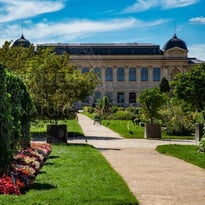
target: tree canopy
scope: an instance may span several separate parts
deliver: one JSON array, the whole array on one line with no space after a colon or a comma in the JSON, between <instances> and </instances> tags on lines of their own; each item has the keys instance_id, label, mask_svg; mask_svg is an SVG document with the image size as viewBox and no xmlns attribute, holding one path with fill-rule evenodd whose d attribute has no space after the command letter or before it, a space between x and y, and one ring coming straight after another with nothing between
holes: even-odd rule
<instances>
[{"instance_id":1,"label":"tree canopy","mask_svg":"<svg viewBox=\"0 0 205 205\"><path fill-rule=\"evenodd\" d=\"M153 88L149 89L146 89L141 92L138 98L138 102L140 103L140 108L141 106L142 111L146 118L150 120L152 124L154 121L155 118L156 120L159 116L159 114L158 112L161 106L164 104L165 100L165 96L162 94L161 93L159 88Z\"/></svg>"},{"instance_id":2,"label":"tree canopy","mask_svg":"<svg viewBox=\"0 0 205 205\"><path fill-rule=\"evenodd\" d=\"M44 116L48 118L57 120L69 117L69 111L71 107L75 102L79 100L83 100L90 95L91 95L97 83L97 78L93 72L82 74L72 66L68 66L68 54L56 55L52 49L40 49L37 53L32 59L27 62L27 67L28 71L27 82L30 92L36 104L37 109L40 116Z\"/></svg>"},{"instance_id":3,"label":"tree canopy","mask_svg":"<svg viewBox=\"0 0 205 205\"><path fill-rule=\"evenodd\" d=\"M196 65L193 69L186 73L181 73L176 76L171 85L173 89L173 91L177 98L182 100L185 102L190 104L195 110L200 111L204 111L205 105L205 64L200 64L202 65Z\"/></svg>"},{"instance_id":4,"label":"tree canopy","mask_svg":"<svg viewBox=\"0 0 205 205\"><path fill-rule=\"evenodd\" d=\"M5 42L0 51L0 62L4 65L13 73L17 74L26 85L33 99L37 109L39 116L43 116L52 119L63 118L68 117L69 111L73 103L79 100L83 101L87 97L91 95L98 82L96 76L93 72L82 74L72 66L68 66L68 62L69 58L68 54L57 55L54 51L54 49L50 49L38 48L36 51L33 45L28 48L12 46L11 42Z\"/></svg>"}]
</instances>

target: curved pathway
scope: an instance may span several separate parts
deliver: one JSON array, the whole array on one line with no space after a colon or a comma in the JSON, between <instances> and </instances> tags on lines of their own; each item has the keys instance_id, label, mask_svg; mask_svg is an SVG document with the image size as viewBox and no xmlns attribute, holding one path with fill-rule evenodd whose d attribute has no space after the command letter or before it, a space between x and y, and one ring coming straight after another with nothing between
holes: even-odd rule
<instances>
[{"instance_id":1,"label":"curved pathway","mask_svg":"<svg viewBox=\"0 0 205 205\"><path fill-rule=\"evenodd\" d=\"M205 171L202 169L190 164L176 158L163 155L155 151L156 146L162 144L194 144L194 141L169 141L157 140L135 139L124 139L114 132L103 126L98 124L94 125L92 120L82 114L78 114L78 120L86 137L73 139L68 140L68 143L87 143L92 145L99 149L104 156L115 170L121 175L128 185L130 189L139 201L139 205L201 205L205 204Z\"/></svg>"}]
</instances>

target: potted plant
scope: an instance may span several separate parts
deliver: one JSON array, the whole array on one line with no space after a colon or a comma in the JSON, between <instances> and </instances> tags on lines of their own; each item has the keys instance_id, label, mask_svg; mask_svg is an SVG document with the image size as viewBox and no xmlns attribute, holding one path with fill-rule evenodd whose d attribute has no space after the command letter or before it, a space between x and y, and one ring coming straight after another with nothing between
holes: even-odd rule
<instances>
[{"instance_id":1,"label":"potted plant","mask_svg":"<svg viewBox=\"0 0 205 205\"><path fill-rule=\"evenodd\" d=\"M165 100L165 95L160 92L159 88L152 88L150 89L146 89L142 91L138 98L138 102L140 103L141 111L145 117L149 122L147 123L145 123L145 128L144 137L147 138L161 138L161 125L155 122L159 117L159 113L158 112L161 106L164 104Z\"/></svg>"}]
</instances>

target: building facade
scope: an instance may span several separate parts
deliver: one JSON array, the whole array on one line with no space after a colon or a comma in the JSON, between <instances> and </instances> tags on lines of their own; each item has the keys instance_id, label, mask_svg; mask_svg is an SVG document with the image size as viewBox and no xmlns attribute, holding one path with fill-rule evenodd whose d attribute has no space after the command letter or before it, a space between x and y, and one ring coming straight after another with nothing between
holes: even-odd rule
<instances>
[{"instance_id":1,"label":"building facade","mask_svg":"<svg viewBox=\"0 0 205 205\"><path fill-rule=\"evenodd\" d=\"M164 45L162 50L159 45L151 44L132 43L122 44L59 44L42 44L37 46L48 47L54 47L56 52L60 54L66 51L69 55L69 64L73 65L83 73L91 71L95 72L99 80L99 83L94 92L93 96L89 96L85 103L86 104L93 105L97 100L99 98L103 96L109 96L112 104L122 106L136 105L136 100L138 96L143 89L159 86L161 80L164 76L169 81L173 79L177 73L184 73L188 71L196 64L202 63L203 62L195 58L188 58L188 49L186 43L175 35Z\"/></svg>"}]
</instances>

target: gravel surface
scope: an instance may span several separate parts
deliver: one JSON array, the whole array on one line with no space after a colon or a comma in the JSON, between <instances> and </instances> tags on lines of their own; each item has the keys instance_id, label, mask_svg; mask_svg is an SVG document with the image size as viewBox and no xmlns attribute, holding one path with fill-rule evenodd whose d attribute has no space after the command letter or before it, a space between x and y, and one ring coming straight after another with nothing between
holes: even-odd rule
<instances>
[{"instance_id":1,"label":"gravel surface","mask_svg":"<svg viewBox=\"0 0 205 205\"><path fill-rule=\"evenodd\" d=\"M120 174L128 185L130 189L136 197L141 205L205 205L205 170L195 166L173 157L162 155L155 151L156 146L163 144L193 144L196 142L187 140L182 141L172 140L174 141L166 140L128 139L124 139L116 133L103 126L98 124L94 124L92 120L82 114L78 114L78 120L86 137L69 139L67 143L87 143L92 145L99 149L104 156L115 170Z\"/></svg>"}]
</instances>

